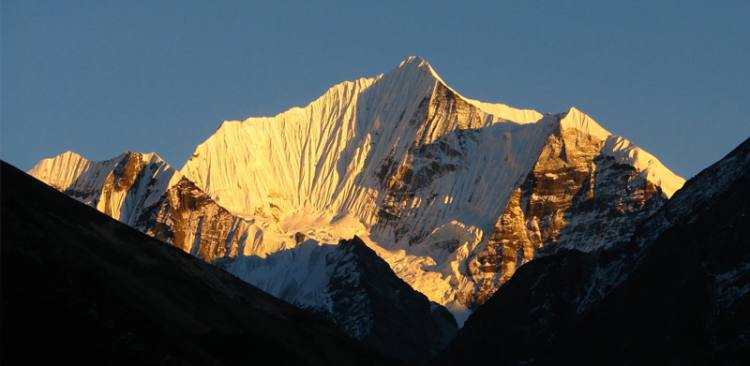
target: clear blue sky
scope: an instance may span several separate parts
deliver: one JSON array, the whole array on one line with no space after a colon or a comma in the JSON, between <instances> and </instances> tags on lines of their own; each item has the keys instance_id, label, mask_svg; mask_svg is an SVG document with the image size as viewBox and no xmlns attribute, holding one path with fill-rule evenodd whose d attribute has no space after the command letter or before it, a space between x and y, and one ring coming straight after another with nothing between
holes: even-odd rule
<instances>
[{"instance_id":1,"label":"clear blue sky","mask_svg":"<svg viewBox=\"0 0 750 366\"><path fill-rule=\"evenodd\" d=\"M179 169L196 145L209 136L223 120L275 114L295 105L305 105L338 81L386 72L408 55L419 55L429 60L446 82L468 97L556 113L575 105L592 116L613 133L625 136L654 154L679 174L689 177L728 152L750 134L750 120L746 111L750 102L750 1L383 1L299 2L269 1L52 1L2 0L2 51L0 157L26 170L38 160L70 149L96 160L108 159L126 150L155 151Z\"/></svg>"}]
</instances>

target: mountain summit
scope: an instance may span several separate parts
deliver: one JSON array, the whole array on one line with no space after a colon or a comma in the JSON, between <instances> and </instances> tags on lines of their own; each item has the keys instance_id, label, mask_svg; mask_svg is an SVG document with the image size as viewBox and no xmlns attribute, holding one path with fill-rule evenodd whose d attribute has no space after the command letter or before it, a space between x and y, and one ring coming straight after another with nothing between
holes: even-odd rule
<instances>
[{"instance_id":1,"label":"mountain summit","mask_svg":"<svg viewBox=\"0 0 750 366\"><path fill-rule=\"evenodd\" d=\"M528 198L544 193L549 199L524 203L544 206L525 221L531 235L539 236L512 267L531 258L534 250L551 244L566 246L579 245L559 239L575 216L560 195L587 196L591 202L602 200L596 193L598 186L611 190L611 201L601 201L601 210L587 209L587 214L622 216L623 226L650 201L667 199L684 182L653 157L624 139L610 134L592 119L573 107L565 114L552 115L464 98L445 83L424 59L409 57L387 74L336 85L306 107L292 109L274 117L225 122L216 133L199 146L180 172L234 214L279 223L282 227L300 223L300 217L321 216L330 217L328 224L297 225L297 230L334 232L337 221L356 222L356 231L380 252L403 278L436 301L446 304L456 301L471 306L479 284L492 293L499 283L495 277L509 277L512 273L511 262L504 268L491 268L483 260L502 255L494 252L493 231L503 232L503 225L496 225L512 201L513 193L526 183ZM597 233L595 239L585 241L586 249L609 245L618 234L607 236ZM624 200L630 205L619 208L613 206ZM568 234L582 236L589 234L584 231Z\"/></svg>"},{"instance_id":2,"label":"mountain summit","mask_svg":"<svg viewBox=\"0 0 750 366\"><path fill-rule=\"evenodd\" d=\"M438 304L446 305L460 319L494 293L525 262L563 249L594 250L627 244L639 222L657 210L684 182L655 158L626 139L610 133L576 107L557 115L468 99L447 85L425 59L410 56L387 74L338 83L305 107L295 107L272 117L254 117L241 121L227 121L197 148L181 170L158 178L152 187L163 193L160 200L141 199L140 217L130 222L140 229L210 261L237 269L234 273L252 283L259 278L274 279L257 285L283 297L298 285L285 276L267 276L257 271L274 271L274 265L252 266L252 276L231 265L248 257L266 258L282 250L295 250L300 244L297 233L318 244L334 244L357 235L385 261L400 278ZM61 156L40 162L30 173L65 192L95 196L107 191L106 184L89 187L83 192L69 184L84 175ZM286 299L310 305L318 295ZM142 175L153 178L153 169Z\"/></svg>"}]
</instances>

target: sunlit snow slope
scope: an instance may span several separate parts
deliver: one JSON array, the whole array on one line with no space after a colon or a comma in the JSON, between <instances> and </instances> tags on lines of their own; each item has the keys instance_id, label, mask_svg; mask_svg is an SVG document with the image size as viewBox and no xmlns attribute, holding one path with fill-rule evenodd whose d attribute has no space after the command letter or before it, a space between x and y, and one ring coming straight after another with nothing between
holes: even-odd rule
<instances>
[{"instance_id":1,"label":"sunlit snow slope","mask_svg":"<svg viewBox=\"0 0 750 366\"><path fill-rule=\"evenodd\" d=\"M209 263L219 266L276 297L329 318L341 329L370 347L401 360L413 362L430 358L443 348L456 332L457 325L452 315L443 307L433 302L397 277L386 262L354 235L356 220L338 220L336 225L329 225L331 217L298 215L284 221L283 226L271 219L260 220L240 218L223 208L188 179L175 172L153 154L127 152L113 159L100 162L90 161L72 152L67 152L52 158L43 160L30 172L57 189L152 236L169 243ZM351 238L327 246L293 230L300 227L326 226L329 231L312 231L318 237L331 242L336 235Z\"/></svg>"},{"instance_id":2,"label":"sunlit snow slope","mask_svg":"<svg viewBox=\"0 0 750 366\"><path fill-rule=\"evenodd\" d=\"M589 251L628 240L634 222L655 209L684 183L651 155L622 138L612 135L578 109L555 115L467 99L446 85L427 62L417 57L409 57L388 74L337 84L305 108L293 108L276 116L226 122L196 150L180 172L233 214L288 232L300 231L321 242L335 243L342 237L357 233L408 283L437 302L456 310L482 302L521 265L532 258L541 248L572 247ZM609 222L604 231L590 222Z\"/></svg>"},{"instance_id":3,"label":"sunlit snow slope","mask_svg":"<svg viewBox=\"0 0 750 366\"><path fill-rule=\"evenodd\" d=\"M179 175L155 153L146 153L126 152L112 159L98 162L88 160L74 152L68 151L55 157L42 160L29 171L31 175L66 194L73 197L126 224L133 225L143 209L156 203Z\"/></svg>"},{"instance_id":4,"label":"sunlit snow slope","mask_svg":"<svg viewBox=\"0 0 750 366\"><path fill-rule=\"evenodd\" d=\"M387 74L337 84L307 106L293 108L276 116L226 122L198 147L178 174L154 154L127 153L107 162L90 162L71 152L41 161L30 174L118 219L210 262L241 257L267 258L283 250L295 254L297 232L321 246L358 235L406 282L435 302L448 306L460 320L467 310L483 302L525 262L565 247L591 251L628 242L637 224L658 209L684 182L650 154L623 138L611 134L576 107L558 115L467 99L445 84L426 60L410 56ZM309 305L319 293L292 289L301 273L280 277L274 265L264 264L240 273L241 266L231 267L239 276L294 303Z\"/></svg>"}]
</instances>

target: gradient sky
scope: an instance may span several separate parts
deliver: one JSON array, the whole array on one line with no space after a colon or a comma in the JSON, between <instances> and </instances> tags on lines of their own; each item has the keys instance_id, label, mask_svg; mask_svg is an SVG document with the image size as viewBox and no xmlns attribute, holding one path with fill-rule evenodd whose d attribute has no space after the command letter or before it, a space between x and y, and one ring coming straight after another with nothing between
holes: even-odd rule
<instances>
[{"instance_id":1,"label":"gradient sky","mask_svg":"<svg viewBox=\"0 0 750 366\"><path fill-rule=\"evenodd\" d=\"M293 106L307 104L337 82L389 71L408 55L419 55L427 59L447 83L468 97L557 113L574 104L612 132L627 137L662 160L677 173L688 178L724 155L750 135L750 121L745 110L750 104L750 1L541 1L304 1L296 2L274 1L53 1L1 0L0 158L27 170L38 160L72 149L93 160L109 159L126 150L155 151L175 167L181 167L196 145L205 139L225 120L275 114Z\"/></svg>"}]
</instances>

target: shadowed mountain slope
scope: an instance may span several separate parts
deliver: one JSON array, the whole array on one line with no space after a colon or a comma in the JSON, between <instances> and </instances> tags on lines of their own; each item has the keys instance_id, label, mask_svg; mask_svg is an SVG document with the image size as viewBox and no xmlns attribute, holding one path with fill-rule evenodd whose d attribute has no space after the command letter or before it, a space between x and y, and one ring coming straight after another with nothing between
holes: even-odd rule
<instances>
[{"instance_id":1,"label":"shadowed mountain slope","mask_svg":"<svg viewBox=\"0 0 750 366\"><path fill-rule=\"evenodd\" d=\"M409 56L386 74L337 83L305 107L295 107L271 117L251 117L241 121L226 121L197 148L178 172L152 153L127 153L106 161L91 161L71 151L40 161L30 172L33 176L121 221L211 262L256 256L263 258L297 246L297 232L320 244L335 244L356 235L390 265L394 273L415 289L453 313L460 325L473 308L483 303L527 261L560 250L575 249L587 252L628 243L639 223L659 209L684 182L655 157L623 137L613 135L592 118L573 106L563 113L552 114L470 99L448 86L426 60ZM283 276L266 276L264 289L295 286ZM321 308L328 302L304 303Z\"/></svg>"},{"instance_id":2,"label":"shadowed mountain slope","mask_svg":"<svg viewBox=\"0 0 750 366\"><path fill-rule=\"evenodd\" d=\"M331 365L336 364L364 364L375 365L391 363L345 335L329 322L268 295L221 270L166 244L151 238L89 207L70 198L3 162L0 178L2 185L2 364L40 364L49 360L82 364L185 364L206 365L245 364L262 359L272 359L281 364Z\"/></svg>"},{"instance_id":3,"label":"shadowed mountain slope","mask_svg":"<svg viewBox=\"0 0 750 366\"><path fill-rule=\"evenodd\" d=\"M664 207L640 226L629 245L607 250L591 252L567 251L535 260L521 267L515 276L471 316L455 340L434 363L439 364L478 364L487 362L503 365L532 364L628 364L714 364L741 365L750 359L750 207L750 139L746 141L725 157L687 182Z\"/></svg>"}]
</instances>

